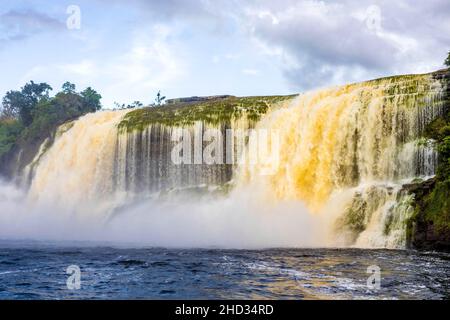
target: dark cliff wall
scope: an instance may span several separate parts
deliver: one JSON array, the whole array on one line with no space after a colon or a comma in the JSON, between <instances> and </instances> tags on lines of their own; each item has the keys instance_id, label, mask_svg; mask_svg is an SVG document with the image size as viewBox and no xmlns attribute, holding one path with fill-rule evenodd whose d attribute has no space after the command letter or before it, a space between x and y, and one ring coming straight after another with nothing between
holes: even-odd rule
<instances>
[{"instance_id":1,"label":"dark cliff wall","mask_svg":"<svg viewBox=\"0 0 450 320\"><path fill-rule=\"evenodd\" d=\"M445 69L433 73L433 77L446 85L446 90L444 91L445 111L444 116L437 119L430 124L425 130L425 137L435 140L438 144L439 156L439 165L436 176L432 179L414 184L405 185L405 190L415 195L415 213L412 218L408 221L407 232L407 238L409 247L428 250L432 249L445 250L450 250L450 84L450 69Z\"/></svg>"}]
</instances>

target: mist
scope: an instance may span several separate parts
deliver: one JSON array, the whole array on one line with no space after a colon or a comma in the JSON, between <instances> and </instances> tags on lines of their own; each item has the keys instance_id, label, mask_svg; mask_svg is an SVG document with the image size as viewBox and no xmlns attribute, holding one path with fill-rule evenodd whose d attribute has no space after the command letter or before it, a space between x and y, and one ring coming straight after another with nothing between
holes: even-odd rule
<instances>
[{"instance_id":1,"label":"mist","mask_svg":"<svg viewBox=\"0 0 450 320\"><path fill-rule=\"evenodd\" d=\"M133 203L124 203L119 208L115 202L113 210L107 210L108 204L99 202L96 208L92 204L71 208L31 201L25 192L5 182L0 182L0 240L36 240L62 242L75 241L98 243L108 243L125 246L137 246L191 248L222 248L253 249L273 247L311 247L324 246L324 227L319 218L310 214L300 202L261 203L252 193L234 192L228 196L213 196L199 197L183 195L153 199L140 200Z\"/></svg>"}]
</instances>

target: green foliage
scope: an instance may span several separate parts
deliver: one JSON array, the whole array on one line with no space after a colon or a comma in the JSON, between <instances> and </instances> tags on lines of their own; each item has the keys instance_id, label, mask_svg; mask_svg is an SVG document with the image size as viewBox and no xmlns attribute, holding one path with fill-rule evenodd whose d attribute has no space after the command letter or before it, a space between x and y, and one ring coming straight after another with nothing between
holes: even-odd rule
<instances>
[{"instance_id":1,"label":"green foliage","mask_svg":"<svg viewBox=\"0 0 450 320\"><path fill-rule=\"evenodd\" d=\"M138 108L143 106L143 103L139 101L134 101L131 105L134 107Z\"/></svg>"},{"instance_id":2,"label":"green foliage","mask_svg":"<svg viewBox=\"0 0 450 320\"><path fill-rule=\"evenodd\" d=\"M26 105L28 103L27 102L23 94L19 91L8 91L3 99L1 107L1 114L3 118L8 119L15 119L19 117L19 112L20 108L18 106Z\"/></svg>"},{"instance_id":3,"label":"green foliage","mask_svg":"<svg viewBox=\"0 0 450 320\"><path fill-rule=\"evenodd\" d=\"M448 66L449 68L450 66L450 52L449 50L448 55L444 63L444 65Z\"/></svg>"},{"instance_id":4,"label":"green foliage","mask_svg":"<svg viewBox=\"0 0 450 320\"><path fill-rule=\"evenodd\" d=\"M11 150L16 141L16 140L23 128L21 122L17 120L11 119L0 120L0 159L7 153Z\"/></svg>"},{"instance_id":5,"label":"green foliage","mask_svg":"<svg viewBox=\"0 0 450 320\"><path fill-rule=\"evenodd\" d=\"M353 232L353 233L358 234L366 229L367 222L365 219L368 209L368 205L361 195L358 195L352 199L351 205L347 207L344 214L338 221L337 225L341 228L346 228Z\"/></svg>"},{"instance_id":6,"label":"green foliage","mask_svg":"<svg viewBox=\"0 0 450 320\"><path fill-rule=\"evenodd\" d=\"M73 84L69 82L65 82L62 86L62 91L67 94L68 93L75 93L76 89L76 88L75 84Z\"/></svg>"},{"instance_id":7,"label":"green foliage","mask_svg":"<svg viewBox=\"0 0 450 320\"><path fill-rule=\"evenodd\" d=\"M38 84L31 81L21 88L21 91L8 91L3 99L2 106L6 113L4 115L11 117L18 117L25 126L31 125L32 119L32 114L33 110L37 104L41 101L49 98L49 93L52 89L49 85L45 83L40 83Z\"/></svg>"},{"instance_id":8,"label":"green foliage","mask_svg":"<svg viewBox=\"0 0 450 320\"><path fill-rule=\"evenodd\" d=\"M433 224L434 227L437 232L450 232L450 110L448 110L447 114L436 119L425 128L425 136L434 140L437 141L437 149L439 153L439 166L437 170L435 187L433 189L429 194L425 196L421 205L425 220Z\"/></svg>"},{"instance_id":9,"label":"green foliage","mask_svg":"<svg viewBox=\"0 0 450 320\"><path fill-rule=\"evenodd\" d=\"M440 165L437 172L437 180L440 181L450 181L450 135L448 135L443 138L441 142L439 143L438 148L440 159Z\"/></svg>"},{"instance_id":10,"label":"green foliage","mask_svg":"<svg viewBox=\"0 0 450 320\"><path fill-rule=\"evenodd\" d=\"M161 106L164 102L166 98L166 96L162 96L161 91L158 91L155 101L155 105L157 106Z\"/></svg>"},{"instance_id":11,"label":"green foliage","mask_svg":"<svg viewBox=\"0 0 450 320\"><path fill-rule=\"evenodd\" d=\"M426 197L425 202L426 206L425 209L425 219L432 222L436 232L450 232L450 179L448 175L446 180L437 182L435 187L431 193ZM449 167L449 163L447 163L446 167Z\"/></svg>"},{"instance_id":12,"label":"green foliage","mask_svg":"<svg viewBox=\"0 0 450 320\"><path fill-rule=\"evenodd\" d=\"M440 155L443 159L450 160L450 135L443 137L443 138L438 148Z\"/></svg>"},{"instance_id":13,"label":"green foliage","mask_svg":"<svg viewBox=\"0 0 450 320\"><path fill-rule=\"evenodd\" d=\"M139 101L134 101L133 103L129 104L121 103L123 104L117 103L119 102L114 102L115 107L120 110L127 109L139 108L143 106L143 103Z\"/></svg>"},{"instance_id":14,"label":"green foliage","mask_svg":"<svg viewBox=\"0 0 450 320\"><path fill-rule=\"evenodd\" d=\"M92 110L86 105L84 98L77 94L60 92L54 98L41 101L36 107L33 112L33 122L24 130L23 137L26 139L33 139L46 137L50 135L56 127L69 120L74 119Z\"/></svg>"},{"instance_id":15,"label":"green foliage","mask_svg":"<svg viewBox=\"0 0 450 320\"><path fill-rule=\"evenodd\" d=\"M3 102L0 114L0 159L11 150L14 145L20 141L37 142L50 136L58 126L67 121L72 120L89 112L95 112L101 108L100 100L102 96L89 87L80 93L75 93L75 85L69 82L64 83L62 90L53 97L49 97L49 92L51 88L48 84L44 83L37 84L32 81L24 86L20 91L8 91L3 99Z\"/></svg>"},{"instance_id":16,"label":"green foliage","mask_svg":"<svg viewBox=\"0 0 450 320\"><path fill-rule=\"evenodd\" d=\"M258 120L260 116L266 113L270 105L279 102L291 99L295 96L262 96L258 97L231 97L224 99L211 100L189 103L176 103L157 107L137 109L128 113L119 125L120 129L128 131L139 130L143 130L151 124L161 124L171 126L177 126L190 125L197 121L203 121L210 124L216 124L221 122L226 123L245 114L251 120Z\"/></svg>"},{"instance_id":17,"label":"green foliage","mask_svg":"<svg viewBox=\"0 0 450 320\"><path fill-rule=\"evenodd\" d=\"M102 97L102 96L90 87L88 87L83 91L79 94L84 98L84 102L88 110L94 112L101 109L101 105L100 101Z\"/></svg>"},{"instance_id":18,"label":"green foliage","mask_svg":"<svg viewBox=\"0 0 450 320\"><path fill-rule=\"evenodd\" d=\"M438 140L438 141L442 139L446 134L447 128L449 128L446 121L443 117L439 117L430 123L425 129L424 135L428 138Z\"/></svg>"}]
</instances>

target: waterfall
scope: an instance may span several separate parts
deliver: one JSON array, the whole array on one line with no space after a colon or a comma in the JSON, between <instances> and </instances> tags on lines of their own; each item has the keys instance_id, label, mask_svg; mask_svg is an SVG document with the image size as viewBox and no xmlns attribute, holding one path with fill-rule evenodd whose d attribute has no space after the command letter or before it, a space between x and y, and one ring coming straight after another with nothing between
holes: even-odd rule
<instances>
[{"instance_id":1,"label":"waterfall","mask_svg":"<svg viewBox=\"0 0 450 320\"><path fill-rule=\"evenodd\" d=\"M335 87L301 94L284 106L272 108L257 122L242 116L225 122L211 123L199 120L189 124L174 126L162 123L152 123L143 128L128 130L118 126L128 111L104 111L84 116L59 133L50 147L43 147L27 171L31 181L28 194L31 200L58 204L65 208L82 208L85 215L103 215L137 196L147 196L170 190L220 187L231 183L233 189L227 194L228 200L241 199L250 189L258 204L246 209L257 211L260 206L270 208L277 203L298 203L299 207L306 205L311 216L317 217L330 227L329 245L401 248L405 243L405 222L412 213L413 196L403 191L402 184L418 178L426 178L435 175L438 158L433 141L424 140L421 136L427 124L444 113L443 84L431 75L408 75L388 78ZM277 133L269 138L270 145L277 146L275 158L260 162L240 161L228 161L230 157L239 158L246 152L252 154L250 139L226 139L230 130L266 130ZM224 152L212 155L219 160L212 164L204 163L202 153L211 143L202 139L209 130L219 133L216 142L223 146ZM180 153L183 158L188 155L192 162L173 163L173 153L181 144L193 147ZM271 173L267 175L267 163L276 164Z\"/></svg>"},{"instance_id":2,"label":"waterfall","mask_svg":"<svg viewBox=\"0 0 450 320\"><path fill-rule=\"evenodd\" d=\"M115 149L117 137L117 125L127 111L104 111L86 115L79 119L67 130L58 135L53 144L44 155L39 155L39 163L34 165L29 194L30 200L45 202L64 208L77 208L82 205L86 208L90 208L89 212L97 212L101 214L102 208L98 208L98 204L105 200L109 201L114 193L112 181L112 174L114 169Z\"/></svg>"},{"instance_id":3,"label":"waterfall","mask_svg":"<svg viewBox=\"0 0 450 320\"><path fill-rule=\"evenodd\" d=\"M237 139L227 140L227 132L244 131L252 127L252 122L244 116L226 123L210 124L203 121L196 121L192 124L181 127L161 124L150 124L143 130L133 130L129 132L121 130L118 135L116 150L114 171L115 187L119 190L136 194L144 192L152 193L162 191L191 188L212 187L220 186L232 180L235 165L235 161L228 161L229 155L227 151L238 155L244 148L244 142ZM220 142L222 151L217 162L211 164L205 163L203 153L209 142L205 141L205 135L209 131L215 136L210 140ZM172 156L176 146L184 142L185 152L189 153L188 161L179 163L174 163Z\"/></svg>"},{"instance_id":4,"label":"waterfall","mask_svg":"<svg viewBox=\"0 0 450 320\"><path fill-rule=\"evenodd\" d=\"M258 128L277 129L279 133L279 163L273 175L262 174L259 165L247 165L241 168L239 184L263 187L261 198L277 201L285 199L298 199L305 202L313 213L329 217L336 236L332 240L332 244L353 245L364 247L400 247L405 245L406 220L412 213L411 196L402 192L402 184L415 178L434 175L437 163L437 154L431 141L424 141L420 137L426 125L444 112L443 86L430 75L414 75L388 78L305 93L297 98L289 107L271 112L258 124Z\"/></svg>"}]
</instances>

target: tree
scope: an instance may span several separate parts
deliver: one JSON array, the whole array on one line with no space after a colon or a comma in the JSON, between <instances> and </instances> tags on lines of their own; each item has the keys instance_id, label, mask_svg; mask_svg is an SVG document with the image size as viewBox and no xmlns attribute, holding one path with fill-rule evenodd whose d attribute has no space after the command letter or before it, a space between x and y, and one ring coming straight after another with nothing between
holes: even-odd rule
<instances>
[{"instance_id":1,"label":"tree","mask_svg":"<svg viewBox=\"0 0 450 320\"><path fill-rule=\"evenodd\" d=\"M119 110L124 108L125 106L125 104L122 104L122 105L116 101L114 103L116 109L120 109Z\"/></svg>"},{"instance_id":2,"label":"tree","mask_svg":"<svg viewBox=\"0 0 450 320\"><path fill-rule=\"evenodd\" d=\"M445 66L450 67L450 52L449 50L448 55L444 63L444 65L447 65Z\"/></svg>"},{"instance_id":3,"label":"tree","mask_svg":"<svg viewBox=\"0 0 450 320\"><path fill-rule=\"evenodd\" d=\"M143 106L143 103L139 101L134 101L130 106L134 108L139 108Z\"/></svg>"},{"instance_id":4,"label":"tree","mask_svg":"<svg viewBox=\"0 0 450 320\"><path fill-rule=\"evenodd\" d=\"M68 93L60 92L51 100L53 107L57 109L57 108L67 110L72 110L77 113L81 113L90 112L84 99L81 95L74 93Z\"/></svg>"},{"instance_id":5,"label":"tree","mask_svg":"<svg viewBox=\"0 0 450 320\"><path fill-rule=\"evenodd\" d=\"M134 101L133 103L129 104L121 103L123 104L117 103L119 102L114 102L115 107L118 109L128 109L139 108L143 106L143 103L139 101Z\"/></svg>"},{"instance_id":6,"label":"tree","mask_svg":"<svg viewBox=\"0 0 450 320\"><path fill-rule=\"evenodd\" d=\"M1 117L5 119L18 119L19 117L20 106L22 106L26 104L27 103L23 94L19 91L14 91L12 90L7 92L2 101Z\"/></svg>"},{"instance_id":7,"label":"tree","mask_svg":"<svg viewBox=\"0 0 450 320\"><path fill-rule=\"evenodd\" d=\"M52 87L46 83L35 83L31 80L30 83L26 83L21 91L24 97L25 103L19 107L19 115L20 119L25 126L30 125L33 120L33 111L36 106L40 101L49 99L49 93L52 89Z\"/></svg>"},{"instance_id":8,"label":"tree","mask_svg":"<svg viewBox=\"0 0 450 320\"><path fill-rule=\"evenodd\" d=\"M43 99L48 99L49 97L49 93L52 89L53 90L51 86L46 83L35 83L31 80L30 83L26 83L24 87L22 88L22 92L29 100L35 104L40 100Z\"/></svg>"},{"instance_id":9,"label":"tree","mask_svg":"<svg viewBox=\"0 0 450 320\"><path fill-rule=\"evenodd\" d=\"M157 106L161 106L166 98L166 97L161 95L161 91L159 90L156 97L155 102L155 103Z\"/></svg>"},{"instance_id":10,"label":"tree","mask_svg":"<svg viewBox=\"0 0 450 320\"><path fill-rule=\"evenodd\" d=\"M23 128L21 124L18 120L10 119L0 119L0 162L3 156L3 155L9 152L15 143L17 138L20 134Z\"/></svg>"},{"instance_id":11,"label":"tree","mask_svg":"<svg viewBox=\"0 0 450 320\"><path fill-rule=\"evenodd\" d=\"M21 141L26 141L40 145L43 139L50 137L61 124L70 120L73 120L89 112L95 111L101 108L100 100L102 96L89 87L80 93L75 92L75 85L67 81L62 87L62 91L57 93L55 97L50 97L49 93L52 89L47 83L34 83L32 80L19 90L14 90L8 91L4 97L0 106L0 163L5 159L5 155L14 150L13 146Z\"/></svg>"},{"instance_id":12,"label":"tree","mask_svg":"<svg viewBox=\"0 0 450 320\"><path fill-rule=\"evenodd\" d=\"M87 106L90 111L96 111L101 109L101 105L100 101L102 97L102 96L90 87L89 87L80 93L81 95L84 99Z\"/></svg>"},{"instance_id":13,"label":"tree","mask_svg":"<svg viewBox=\"0 0 450 320\"><path fill-rule=\"evenodd\" d=\"M12 117L19 118L26 127L33 121L33 110L40 101L49 99L49 93L52 89L51 86L46 83L35 83L31 80L30 83L25 84L25 86L21 88L21 91L8 91L4 97L2 103L2 115Z\"/></svg>"},{"instance_id":14,"label":"tree","mask_svg":"<svg viewBox=\"0 0 450 320\"><path fill-rule=\"evenodd\" d=\"M67 81L68 82L65 82L62 86L63 92L67 94L68 93L75 93L76 88L75 84L73 84Z\"/></svg>"}]
</instances>

